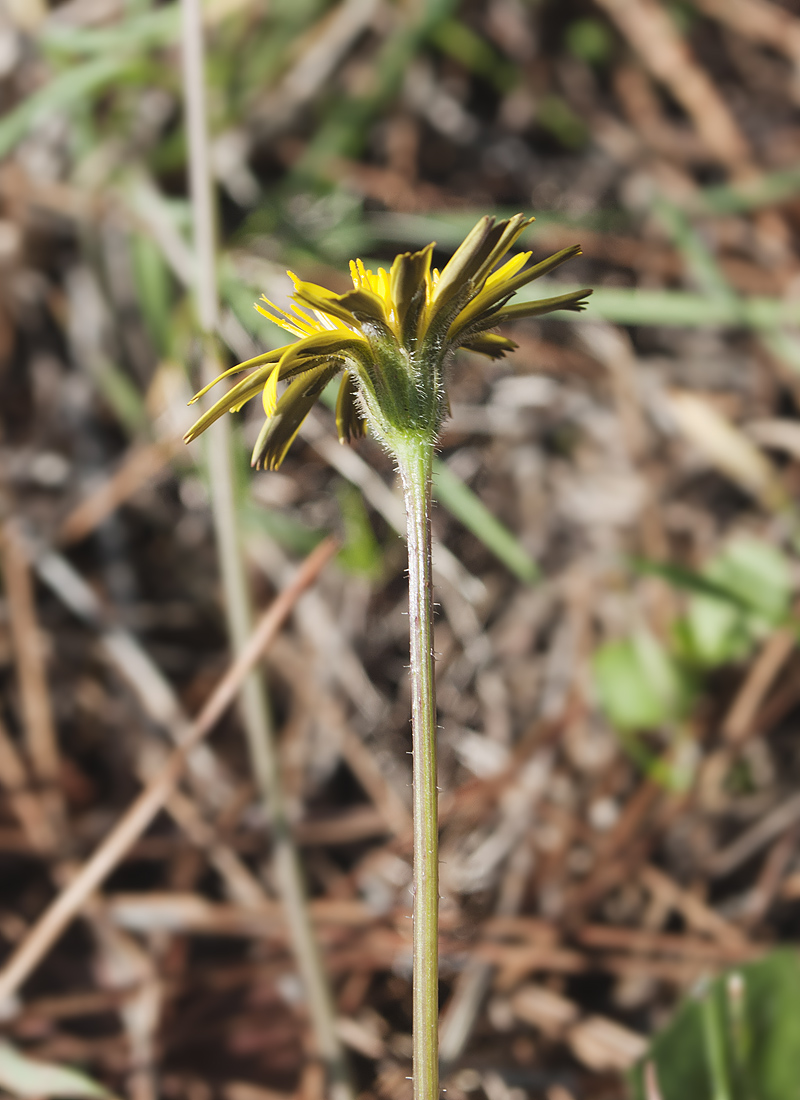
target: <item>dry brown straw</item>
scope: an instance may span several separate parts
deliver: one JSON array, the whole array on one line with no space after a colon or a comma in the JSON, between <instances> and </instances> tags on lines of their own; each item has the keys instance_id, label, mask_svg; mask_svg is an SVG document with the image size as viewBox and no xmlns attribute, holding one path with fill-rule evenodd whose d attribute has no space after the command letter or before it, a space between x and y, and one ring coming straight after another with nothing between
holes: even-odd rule
<instances>
[{"instance_id":1,"label":"dry brown straw","mask_svg":"<svg viewBox=\"0 0 800 1100\"><path fill-rule=\"evenodd\" d=\"M96 851L37 921L0 973L0 1005L14 995L87 900L142 834L163 806L181 776L189 753L212 729L236 697L242 682L279 631L300 595L313 581L338 548L337 540L327 537L305 560L293 580L276 598L260 619L247 644L218 685L198 716L190 726L180 746L170 756L163 769L147 786Z\"/></svg>"}]
</instances>

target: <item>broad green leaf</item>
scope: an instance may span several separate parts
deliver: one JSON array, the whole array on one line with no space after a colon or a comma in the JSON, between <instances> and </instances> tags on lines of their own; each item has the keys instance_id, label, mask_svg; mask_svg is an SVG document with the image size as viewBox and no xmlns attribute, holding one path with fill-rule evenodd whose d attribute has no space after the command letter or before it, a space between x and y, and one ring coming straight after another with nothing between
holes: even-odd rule
<instances>
[{"instance_id":1,"label":"broad green leaf","mask_svg":"<svg viewBox=\"0 0 800 1100\"><path fill-rule=\"evenodd\" d=\"M770 629L787 621L790 615L792 588L789 564L783 555L768 543L749 537L735 539L699 573L667 564L637 561L639 571L659 575L674 585L693 593L686 614L674 624L674 637L678 653L684 661L710 668L745 658L758 640Z\"/></svg>"},{"instance_id":2,"label":"broad green leaf","mask_svg":"<svg viewBox=\"0 0 800 1100\"><path fill-rule=\"evenodd\" d=\"M663 1100L713 1100L724 1095L732 1100L800 1100L800 960L795 950L781 949L719 977L698 997L687 997L670 1024L653 1041L650 1049L633 1074L635 1100L645 1100L644 1065L653 1062Z\"/></svg>"},{"instance_id":3,"label":"broad green leaf","mask_svg":"<svg viewBox=\"0 0 800 1100\"><path fill-rule=\"evenodd\" d=\"M704 572L710 580L719 584L747 605L756 613L772 624L780 623L789 613L792 588L789 564L786 559L775 547L764 541L748 537L740 537L728 544L723 553L713 560Z\"/></svg>"},{"instance_id":4,"label":"broad green leaf","mask_svg":"<svg viewBox=\"0 0 800 1100\"><path fill-rule=\"evenodd\" d=\"M690 695L690 686L681 672L656 639L644 630L633 638L611 642L602 646L594 656L593 665L594 680L603 710L611 723L625 733L657 728L678 718L684 711Z\"/></svg>"},{"instance_id":5,"label":"broad green leaf","mask_svg":"<svg viewBox=\"0 0 800 1100\"><path fill-rule=\"evenodd\" d=\"M337 496L341 510L345 536L345 544L337 557L337 561L346 571L374 578L381 574L383 566L383 554L373 531L361 492L350 484L342 481L337 486Z\"/></svg>"},{"instance_id":6,"label":"broad green leaf","mask_svg":"<svg viewBox=\"0 0 800 1100\"><path fill-rule=\"evenodd\" d=\"M79 1071L27 1057L4 1039L0 1044L0 1086L14 1096L24 1098L50 1097L68 1100L111 1100L113 1095L104 1087Z\"/></svg>"},{"instance_id":7,"label":"broad green leaf","mask_svg":"<svg viewBox=\"0 0 800 1100\"><path fill-rule=\"evenodd\" d=\"M600 66L610 59L614 48L614 39L607 25L598 19L591 17L572 20L565 31L565 43L570 53L589 64Z\"/></svg>"},{"instance_id":8,"label":"broad green leaf","mask_svg":"<svg viewBox=\"0 0 800 1100\"><path fill-rule=\"evenodd\" d=\"M726 603L743 613L756 612L776 624L784 620L789 613L792 589L789 563L783 554L766 542L747 537L741 537L733 541L700 572L671 564L636 558L632 563L638 572L662 577L675 587L683 589L697 596Z\"/></svg>"},{"instance_id":9,"label":"broad green leaf","mask_svg":"<svg viewBox=\"0 0 800 1100\"><path fill-rule=\"evenodd\" d=\"M681 656L691 662L707 668L715 668L729 662L740 660L747 656L753 644L752 637L747 628L748 617L733 601L704 596L698 596L691 600L686 616L675 623L674 634Z\"/></svg>"}]
</instances>

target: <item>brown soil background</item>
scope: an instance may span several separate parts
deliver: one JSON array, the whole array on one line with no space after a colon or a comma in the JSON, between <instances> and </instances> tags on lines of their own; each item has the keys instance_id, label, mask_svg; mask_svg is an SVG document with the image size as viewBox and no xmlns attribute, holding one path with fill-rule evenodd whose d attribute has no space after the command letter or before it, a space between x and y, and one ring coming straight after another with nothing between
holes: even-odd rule
<instances>
[{"instance_id":1,"label":"brown soil background","mask_svg":"<svg viewBox=\"0 0 800 1100\"><path fill-rule=\"evenodd\" d=\"M496 364L467 354L454 365L441 456L539 563L541 580L524 585L440 504L434 514L434 536L450 552L436 626L441 744L443 1025L453 1052L446 1098L594 1100L624 1096L623 1074L697 979L795 938L800 889L797 726L799 657L786 630L767 631L748 657L710 672L681 728L648 731L642 743L665 760L684 753L690 785L672 790L639 768L599 710L590 659L601 644L645 628L665 640L687 597L668 582L633 570L636 556L698 569L735 535L749 534L791 555L792 518L773 506L776 482L791 500L799 480L798 353L791 330L704 323L703 304L725 294L796 302L800 281L800 60L800 4L791 0L540 0L478 0L426 8L381 0L292 6L245 0L209 17L209 86L226 287L223 335L239 358L262 346L258 318L247 332L252 285L279 299L287 292L284 267L337 289L351 254L382 260L437 238L439 262L481 213L526 210L543 216L527 237L536 258L579 240L585 254L560 275L569 285L682 291L701 307L693 322L617 325L590 309L582 321L519 322L516 355ZM60 92L27 121L0 164L0 484L3 523L0 633L0 949L9 954L161 766L176 712L196 715L230 662L201 446L176 446L197 381L195 328L181 275L186 185L177 35L143 46L136 65L62 105ZM375 543L361 567L327 564L264 658L289 809L357 1095L397 1100L410 1096L409 705L403 545L380 510L381 493L397 493L390 461L371 440L357 444L355 469L338 467L332 415L322 407L278 474L241 474L239 509L255 609L266 608L320 535L367 522ZM214 729L206 756L4 1007L3 1032L30 1055L79 1066L131 1100L319 1100L325 1089L274 883L270 831L256 794L235 712ZM113 0L9 4L0 21L0 126L93 54L57 52L57 33L118 31L127 16ZM734 427L732 460L721 458L710 434L721 415ZM238 418L242 457L262 418L258 407ZM674 394L698 397L702 424L681 419ZM684 214L692 239L670 231L659 201Z\"/></svg>"}]
</instances>

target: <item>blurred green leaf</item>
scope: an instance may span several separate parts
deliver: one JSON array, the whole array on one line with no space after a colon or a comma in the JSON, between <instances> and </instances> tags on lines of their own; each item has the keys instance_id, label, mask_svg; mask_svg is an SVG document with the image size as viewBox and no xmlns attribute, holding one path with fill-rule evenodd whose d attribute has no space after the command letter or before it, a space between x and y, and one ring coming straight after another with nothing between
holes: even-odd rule
<instances>
[{"instance_id":1,"label":"blurred green leaf","mask_svg":"<svg viewBox=\"0 0 800 1100\"><path fill-rule=\"evenodd\" d=\"M383 569L383 553L373 531L361 492L355 486L343 481L338 482L336 492L342 516L345 538L345 543L337 558L338 563L347 571L373 578L379 577Z\"/></svg>"},{"instance_id":2,"label":"blurred green leaf","mask_svg":"<svg viewBox=\"0 0 800 1100\"><path fill-rule=\"evenodd\" d=\"M682 672L660 644L649 632L641 631L635 637L606 643L595 653L593 661L593 677L602 707L609 721L622 732L636 732L661 727L676 720L684 713L691 698L691 686Z\"/></svg>"},{"instance_id":3,"label":"blurred green leaf","mask_svg":"<svg viewBox=\"0 0 800 1100\"><path fill-rule=\"evenodd\" d=\"M586 17L573 20L568 26L565 35L565 43L568 50L574 56L592 65L601 65L609 59L614 45L613 35L607 25L597 18Z\"/></svg>"},{"instance_id":4,"label":"blurred green leaf","mask_svg":"<svg viewBox=\"0 0 800 1100\"><path fill-rule=\"evenodd\" d=\"M635 1100L645 1100L643 1075L645 1063L653 1061L663 1100L714 1100L726 1093L734 1100L800 1100L800 962L795 950L781 949L717 978L700 997L687 998L671 1022L653 1041L650 1049L633 1074Z\"/></svg>"},{"instance_id":5,"label":"blurred green leaf","mask_svg":"<svg viewBox=\"0 0 800 1100\"><path fill-rule=\"evenodd\" d=\"M439 247L453 251L485 211L468 209L456 212L438 211L434 214L411 214L391 212L370 213L366 222L371 237L406 247L410 245L421 247L435 239ZM570 216L561 212L535 211L535 223L522 237L520 243L525 249L535 244L537 230L544 226L552 225L571 227L578 231L583 227L599 231L624 231L629 224L629 218L621 211L593 210L579 216ZM497 207L494 211L496 217L511 217L520 211L516 208ZM532 214L524 210L520 212Z\"/></svg>"},{"instance_id":6,"label":"blurred green leaf","mask_svg":"<svg viewBox=\"0 0 800 1100\"><path fill-rule=\"evenodd\" d=\"M638 561L636 565L639 571L661 576L675 586L692 593L686 615L675 623L674 632L677 651L683 661L710 669L742 659L752 650L756 640L770 629L787 621L790 615L792 586L789 563L779 551L764 541L742 537L732 541L699 573L672 565Z\"/></svg>"},{"instance_id":7,"label":"blurred green leaf","mask_svg":"<svg viewBox=\"0 0 800 1100\"><path fill-rule=\"evenodd\" d=\"M27 1098L45 1097L62 1098L66 1100L111 1100L112 1095L107 1089L77 1070L29 1058L3 1039L0 1043L0 1086L16 1097Z\"/></svg>"},{"instance_id":8,"label":"blurred green leaf","mask_svg":"<svg viewBox=\"0 0 800 1100\"><path fill-rule=\"evenodd\" d=\"M701 214L737 214L783 202L797 195L800 190L800 164L729 184L716 185L701 189L687 200L686 211Z\"/></svg>"},{"instance_id":9,"label":"blurred green leaf","mask_svg":"<svg viewBox=\"0 0 800 1100\"><path fill-rule=\"evenodd\" d=\"M327 532L310 526L299 520L293 510L267 506L255 500L253 494L253 472L250 466L250 447L246 445L240 427L231 433L234 485L238 522L245 537L250 536L266 535L291 554L301 556L308 554L325 536ZM200 475L207 479L207 464L200 466Z\"/></svg>"},{"instance_id":10,"label":"blurred green leaf","mask_svg":"<svg viewBox=\"0 0 800 1100\"><path fill-rule=\"evenodd\" d=\"M68 110L74 105L83 103L86 98L121 77L122 73L140 63L130 57L116 55L108 57L104 56L73 66L55 76L37 91L27 96L0 121L0 157L4 156L35 126L54 112Z\"/></svg>"},{"instance_id":11,"label":"blurred green leaf","mask_svg":"<svg viewBox=\"0 0 800 1100\"><path fill-rule=\"evenodd\" d=\"M433 491L435 499L451 512L484 546L516 576L525 583L533 583L538 579L539 571L531 556L511 531L487 508L476 494L441 460L434 458L433 473ZM339 381L335 378L322 394L322 401L330 408L335 407Z\"/></svg>"},{"instance_id":12,"label":"blurred green leaf","mask_svg":"<svg viewBox=\"0 0 800 1100\"><path fill-rule=\"evenodd\" d=\"M387 37L374 62L374 81L366 93L329 100L325 115L303 154L294 165L290 186L296 190L298 178L325 177L325 164L332 155L356 156L362 151L369 132L369 123L383 106L394 96L401 85L415 56L436 31L440 23L451 16L457 5L457 0L427 0L415 9L408 7L397 9L399 18L408 20Z\"/></svg>"},{"instance_id":13,"label":"blurred green leaf","mask_svg":"<svg viewBox=\"0 0 800 1100\"><path fill-rule=\"evenodd\" d=\"M180 26L180 6L176 2L157 9L136 14L111 26L88 29L54 24L46 27L41 37L42 46L53 54L109 56L122 52L141 51L155 47L169 45L177 40Z\"/></svg>"},{"instance_id":14,"label":"blurred green leaf","mask_svg":"<svg viewBox=\"0 0 800 1100\"><path fill-rule=\"evenodd\" d=\"M570 323L599 318L619 324L766 329L800 325L800 306L777 298L755 296L738 298L735 304L725 299L711 298L705 294L682 291L611 287L595 287L588 310L580 314L570 315ZM518 292L515 300L530 301L555 293L566 293L581 289L576 285L539 279L533 289L523 288Z\"/></svg>"},{"instance_id":15,"label":"blurred green leaf","mask_svg":"<svg viewBox=\"0 0 800 1100\"><path fill-rule=\"evenodd\" d=\"M151 238L135 232L130 239L131 261L138 299L147 329L155 347L160 355L166 355L169 346L171 320L172 282L161 251Z\"/></svg>"},{"instance_id":16,"label":"blurred green leaf","mask_svg":"<svg viewBox=\"0 0 800 1100\"><path fill-rule=\"evenodd\" d=\"M588 127L561 96L552 93L543 97L537 104L536 117L537 123L551 134L568 149L581 149L587 142L589 135Z\"/></svg>"},{"instance_id":17,"label":"blurred green leaf","mask_svg":"<svg viewBox=\"0 0 800 1100\"><path fill-rule=\"evenodd\" d=\"M238 509L238 514L244 532L255 535L267 535L290 553L300 556L308 555L325 537L326 532L307 526L297 519L289 512L267 507L249 499L241 503Z\"/></svg>"},{"instance_id":18,"label":"blurred green leaf","mask_svg":"<svg viewBox=\"0 0 800 1100\"><path fill-rule=\"evenodd\" d=\"M745 658L752 648L753 640L747 628L747 616L735 602L704 596L692 598L685 617L677 621L674 630L676 643L681 656L688 662L710 669Z\"/></svg>"},{"instance_id":19,"label":"blurred green leaf","mask_svg":"<svg viewBox=\"0 0 800 1100\"><path fill-rule=\"evenodd\" d=\"M733 541L704 568L703 575L715 588L711 591L696 594L691 600L685 618L676 625L676 638L685 658L710 668L746 657L759 637L773 627L785 622L790 612L792 588L789 566L782 554L766 542L750 538L741 538Z\"/></svg>"},{"instance_id":20,"label":"blurred green leaf","mask_svg":"<svg viewBox=\"0 0 800 1100\"><path fill-rule=\"evenodd\" d=\"M693 593L736 603L743 609L747 609L750 605L732 592L703 574L671 563L653 561L639 558L633 560L632 564L639 573L661 577L675 587Z\"/></svg>"},{"instance_id":21,"label":"blurred green leaf","mask_svg":"<svg viewBox=\"0 0 800 1100\"><path fill-rule=\"evenodd\" d=\"M120 424L131 437L148 434L150 426L150 418L147 412L143 396L134 382L125 371L110 360L104 360L96 365L91 374L94 383Z\"/></svg>"},{"instance_id":22,"label":"blurred green leaf","mask_svg":"<svg viewBox=\"0 0 800 1100\"><path fill-rule=\"evenodd\" d=\"M792 590L792 583L789 563L780 551L765 541L747 537L740 537L730 542L719 556L712 560L704 572L707 577L737 597L770 624L776 625L785 620L789 612Z\"/></svg>"},{"instance_id":23,"label":"blurred green leaf","mask_svg":"<svg viewBox=\"0 0 800 1100\"><path fill-rule=\"evenodd\" d=\"M434 28L430 36L432 42L444 52L456 60L468 70L490 81L501 93L509 91L517 81L517 72L512 64L499 56L492 46L461 20L454 17L444 19Z\"/></svg>"},{"instance_id":24,"label":"blurred green leaf","mask_svg":"<svg viewBox=\"0 0 800 1100\"><path fill-rule=\"evenodd\" d=\"M735 308L738 298L723 274L712 252L683 211L674 204L661 199L655 203L655 213L683 257L700 290L710 297L726 302L730 308Z\"/></svg>"}]
</instances>

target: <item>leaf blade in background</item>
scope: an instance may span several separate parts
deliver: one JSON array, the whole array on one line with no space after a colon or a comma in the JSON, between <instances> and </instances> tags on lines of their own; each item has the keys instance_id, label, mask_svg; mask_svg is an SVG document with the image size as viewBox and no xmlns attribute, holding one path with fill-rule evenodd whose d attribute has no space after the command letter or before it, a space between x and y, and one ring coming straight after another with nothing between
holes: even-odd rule
<instances>
[{"instance_id":1,"label":"leaf blade in background","mask_svg":"<svg viewBox=\"0 0 800 1100\"><path fill-rule=\"evenodd\" d=\"M648 1100L645 1066L653 1064L663 1100L704 1100L718 1096L714 1057L723 1058L722 1069L730 1086L732 1100L800 1100L800 960L795 949L778 949L759 960L721 975L707 987L701 998L687 997L669 1024L653 1040L649 1051L632 1074L635 1100ZM702 1013L712 1006L716 1029L717 1052L710 1051Z\"/></svg>"},{"instance_id":2,"label":"leaf blade in background","mask_svg":"<svg viewBox=\"0 0 800 1100\"><path fill-rule=\"evenodd\" d=\"M377 578L383 570L383 553L373 531L362 493L350 483L341 480L337 483L336 494L341 512L345 536L344 544L336 559L339 565L347 571L370 578Z\"/></svg>"},{"instance_id":3,"label":"leaf blade in background","mask_svg":"<svg viewBox=\"0 0 800 1100\"><path fill-rule=\"evenodd\" d=\"M603 711L612 725L622 732L635 733L664 726L676 720L683 714L692 694L688 681L663 647L649 632L642 630L632 637L606 643L597 650L592 661L593 679Z\"/></svg>"},{"instance_id":4,"label":"leaf blade in background","mask_svg":"<svg viewBox=\"0 0 800 1100\"><path fill-rule=\"evenodd\" d=\"M122 72L138 62L129 56L101 56L61 72L38 90L24 99L0 121L0 157L6 156L41 119L45 118L54 111L64 111L84 102L86 98L120 78Z\"/></svg>"},{"instance_id":5,"label":"leaf blade in background","mask_svg":"<svg viewBox=\"0 0 800 1100\"><path fill-rule=\"evenodd\" d=\"M534 584L540 575L538 566L517 538L486 506L480 499L443 461L435 459L433 473L434 497L445 507L500 561L523 583Z\"/></svg>"},{"instance_id":6,"label":"leaf blade in background","mask_svg":"<svg viewBox=\"0 0 800 1100\"><path fill-rule=\"evenodd\" d=\"M22 1098L49 1097L67 1100L114 1100L113 1094L103 1086L79 1071L66 1067L29 1058L3 1039L0 1043L0 1086L15 1096Z\"/></svg>"}]
</instances>

